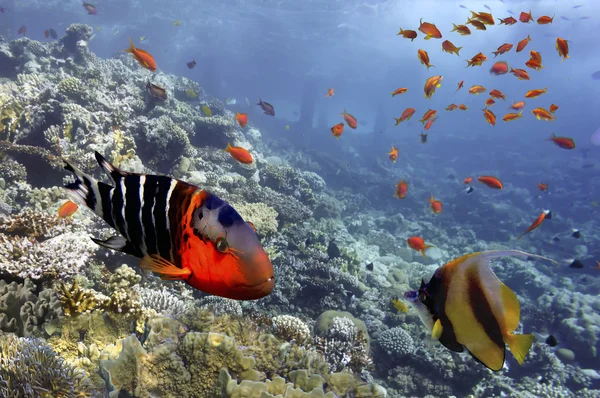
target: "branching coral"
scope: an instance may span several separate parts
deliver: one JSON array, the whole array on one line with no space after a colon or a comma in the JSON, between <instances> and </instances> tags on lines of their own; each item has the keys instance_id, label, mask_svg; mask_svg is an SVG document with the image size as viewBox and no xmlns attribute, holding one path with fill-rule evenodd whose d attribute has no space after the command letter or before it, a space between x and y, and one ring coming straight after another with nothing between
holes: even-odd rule
<instances>
[{"instance_id":1,"label":"branching coral","mask_svg":"<svg viewBox=\"0 0 600 398\"><path fill-rule=\"evenodd\" d=\"M294 341L300 344L308 342L311 338L310 330L308 327L303 321L296 317L287 315L274 316L272 320L277 336L287 341Z\"/></svg>"},{"instance_id":2,"label":"branching coral","mask_svg":"<svg viewBox=\"0 0 600 398\"><path fill-rule=\"evenodd\" d=\"M97 292L90 289L83 289L79 287L77 278L75 278L71 286L63 283L59 285L58 290L59 297L63 307L63 310L66 316L73 316L85 313L89 313L102 306L107 298L100 297Z\"/></svg>"}]
</instances>

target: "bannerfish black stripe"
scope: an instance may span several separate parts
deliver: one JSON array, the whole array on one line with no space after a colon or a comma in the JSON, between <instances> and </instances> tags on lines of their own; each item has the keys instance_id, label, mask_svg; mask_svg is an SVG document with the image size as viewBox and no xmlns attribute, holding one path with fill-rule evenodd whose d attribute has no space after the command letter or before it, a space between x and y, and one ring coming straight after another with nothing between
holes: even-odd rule
<instances>
[{"instance_id":1,"label":"bannerfish black stripe","mask_svg":"<svg viewBox=\"0 0 600 398\"><path fill-rule=\"evenodd\" d=\"M464 348L462 344L458 343L452 323L445 313L445 308L447 296L447 288L442 277L433 276L427 287L427 291L432 295L426 299L424 303L434 318L434 323L438 318L442 325L442 334L438 341L448 349L455 352L463 352Z\"/></svg>"},{"instance_id":2,"label":"bannerfish black stripe","mask_svg":"<svg viewBox=\"0 0 600 398\"><path fill-rule=\"evenodd\" d=\"M111 193L114 188L113 187L101 182L98 182L98 190L101 203L101 213L96 213L101 217L112 227L115 228L115 225L112 214L112 210Z\"/></svg>"},{"instance_id":3,"label":"bannerfish black stripe","mask_svg":"<svg viewBox=\"0 0 600 398\"><path fill-rule=\"evenodd\" d=\"M172 250L172 246L168 213L170 205L169 204L169 200L173 190L177 182L169 177L164 177L159 180L158 187L155 197L155 201L153 211L154 222L156 234L158 253L162 258L167 259L172 262L173 261Z\"/></svg>"},{"instance_id":4,"label":"bannerfish black stripe","mask_svg":"<svg viewBox=\"0 0 600 398\"><path fill-rule=\"evenodd\" d=\"M117 231L122 235L128 240L125 222L124 213L124 194L123 190L124 186L121 183L122 178L116 182L116 184L112 192L112 215Z\"/></svg>"},{"instance_id":5,"label":"bannerfish black stripe","mask_svg":"<svg viewBox=\"0 0 600 398\"><path fill-rule=\"evenodd\" d=\"M125 222L127 230L127 239L133 247L141 248L143 243L143 234L140 216L141 204L140 198L141 180L141 175L127 175L122 182L126 187L124 208Z\"/></svg>"},{"instance_id":6,"label":"bannerfish black stripe","mask_svg":"<svg viewBox=\"0 0 600 398\"><path fill-rule=\"evenodd\" d=\"M469 304L473 312L475 318L481 326L489 338L504 352L505 350L505 343L504 343L500 327L495 317L492 309L479 282L479 276L471 272L467 272L468 298Z\"/></svg>"},{"instance_id":7,"label":"bannerfish black stripe","mask_svg":"<svg viewBox=\"0 0 600 398\"><path fill-rule=\"evenodd\" d=\"M142 226L144 233L144 238L145 254L157 254L158 252L153 211L157 191L160 178L166 178L150 175L146 175L143 187L141 217Z\"/></svg>"}]
</instances>

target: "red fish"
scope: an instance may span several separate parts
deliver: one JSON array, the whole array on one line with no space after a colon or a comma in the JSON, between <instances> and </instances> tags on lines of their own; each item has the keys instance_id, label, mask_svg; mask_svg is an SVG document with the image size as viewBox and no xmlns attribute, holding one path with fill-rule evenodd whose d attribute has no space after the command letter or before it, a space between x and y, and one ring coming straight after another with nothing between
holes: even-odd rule
<instances>
[{"instance_id":1,"label":"red fish","mask_svg":"<svg viewBox=\"0 0 600 398\"><path fill-rule=\"evenodd\" d=\"M504 19L502 19L498 18L500 22L500 24L511 25L513 25L517 23L517 20L511 16Z\"/></svg>"},{"instance_id":2,"label":"red fish","mask_svg":"<svg viewBox=\"0 0 600 398\"><path fill-rule=\"evenodd\" d=\"M430 205L431 203L431 208L433 213L440 214L442 211L442 205L441 201L435 199L433 195L434 194L432 194L429 200Z\"/></svg>"},{"instance_id":3,"label":"red fish","mask_svg":"<svg viewBox=\"0 0 600 398\"><path fill-rule=\"evenodd\" d=\"M96 7L93 5L84 1L83 0L83 4L82 4L84 8L88 13L90 15L96 15L97 13Z\"/></svg>"},{"instance_id":4,"label":"red fish","mask_svg":"<svg viewBox=\"0 0 600 398\"><path fill-rule=\"evenodd\" d=\"M523 23L528 23L533 20L532 14L530 10L530 13L521 12L520 15L519 20Z\"/></svg>"},{"instance_id":5,"label":"red fish","mask_svg":"<svg viewBox=\"0 0 600 398\"><path fill-rule=\"evenodd\" d=\"M511 73L516 76L519 80L531 80L527 71L522 69L515 69L511 68L510 73Z\"/></svg>"},{"instance_id":6,"label":"red fish","mask_svg":"<svg viewBox=\"0 0 600 398\"><path fill-rule=\"evenodd\" d=\"M432 125L438 118L439 117L435 117L435 118L428 120L426 124L424 126L424 130L426 131L430 129Z\"/></svg>"},{"instance_id":7,"label":"red fish","mask_svg":"<svg viewBox=\"0 0 600 398\"><path fill-rule=\"evenodd\" d=\"M456 91L456 92L460 90L463 86L464 84L464 80L462 80L458 83L458 87Z\"/></svg>"},{"instance_id":8,"label":"red fish","mask_svg":"<svg viewBox=\"0 0 600 398\"><path fill-rule=\"evenodd\" d=\"M539 227L545 219L551 219L551 214L550 210L543 210L543 211L530 226L531 227L528 227L526 231L517 237L518 241L521 237Z\"/></svg>"},{"instance_id":9,"label":"red fish","mask_svg":"<svg viewBox=\"0 0 600 398\"><path fill-rule=\"evenodd\" d=\"M198 187L170 177L123 172L112 165L96 152L96 159L113 184L104 184L85 174L69 162L65 161L65 169L73 173L77 180L65 187L74 200L91 208L121 235L103 240L93 239L98 245L141 258L140 268L158 273L163 279L182 280L194 288L210 294L237 300L252 300L264 297L271 293L275 284L273 267L254 230L229 203Z\"/></svg>"},{"instance_id":10,"label":"red fish","mask_svg":"<svg viewBox=\"0 0 600 398\"><path fill-rule=\"evenodd\" d=\"M247 125L248 121L248 117L247 114L243 113L236 112L235 120L238 122L239 126L243 128Z\"/></svg>"},{"instance_id":11,"label":"red fish","mask_svg":"<svg viewBox=\"0 0 600 398\"><path fill-rule=\"evenodd\" d=\"M531 40L530 35L527 36L527 37L519 42L516 49L516 52L519 52L523 50L528 44Z\"/></svg>"},{"instance_id":12,"label":"red fish","mask_svg":"<svg viewBox=\"0 0 600 398\"><path fill-rule=\"evenodd\" d=\"M432 38L436 38L438 39L442 38L442 35L438 28L437 28L435 24L430 23L426 22L423 22L421 17L420 24L420 25L418 29L420 31L426 35L425 40L428 40Z\"/></svg>"},{"instance_id":13,"label":"red fish","mask_svg":"<svg viewBox=\"0 0 600 398\"><path fill-rule=\"evenodd\" d=\"M556 48L560 57L562 57L561 63L562 62L568 58L570 58L569 56L569 52L568 41L561 38L557 38L556 41Z\"/></svg>"},{"instance_id":14,"label":"red fish","mask_svg":"<svg viewBox=\"0 0 600 398\"><path fill-rule=\"evenodd\" d=\"M568 137L558 137L553 133L552 138L551 136L548 140L552 140L555 144L561 148L566 149L574 149L575 147L575 143L573 139Z\"/></svg>"},{"instance_id":15,"label":"red fish","mask_svg":"<svg viewBox=\"0 0 600 398\"><path fill-rule=\"evenodd\" d=\"M502 190L503 189L503 185L501 181L497 178L492 176L479 176L478 180L486 185L491 188L496 189Z\"/></svg>"},{"instance_id":16,"label":"red fish","mask_svg":"<svg viewBox=\"0 0 600 398\"><path fill-rule=\"evenodd\" d=\"M473 179L470 175L469 177L465 178L463 182L466 184L471 184L471 183Z\"/></svg>"},{"instance_id":17,"label":"red fish","mask_svg":"<svg viewBox=\"0 0 600 398\"><path fill-rule=\"evenodd\" d=\"M559 108L559 106L554 104L551 104L550 108L549 109L550 113L554 114L556 110L560 109Z\"/></svg>"},{"instance_id":18,"label":"red fish","mask_svg":"<svg viewBox=\"0 0 600 398\"><path fill-rule=\"evenodd\" d=\"M241 163L245 164L249 164L253 163L253 158L249 151L241 147L232 147L229 142L224 150L224 151L229 153L234 159Z\"/></svg>"},{"instance_id":19,"label":"red fish","mask_svg":"<svg viewBox=\"0 0 600 398\"><path fill-rule=\"evenodd\" d=\"M430 245L426 245L423 239L423 238L417 236L413 236L407 239L408 246L409 245L413 250L419 251L426 259L425 251L429 248L434 247Z\"/></svg>"},{"instance_id":20,"label":"red fish","mask_svg":"<svg viewBox=\"0 0 600 398\"><path fill-rule=\"evenodd\" d=\"M410 118L414 115L415 111L415 109L413 108L406 108L401 115L401 117L399 118L394 118L394 119L396 122L396 126L402 122L406 120L410 120Z\"/></svg>"},{"instance_id":21,"label":"red fish","mask_svg":"<svg viewBox=\"0 0 600 398\"><path fill-rule=\"evenodd\" d=\"M523 101L517 102L513 101L513 104L509 109L511 108L518 111L518 110L522 109L525 106L525 102Z\"/></svg>"},{"instance_id":22,"label":"red fish","mask_svg":"<svg viewBox=\"0 0 600 398\"><path fill-rule=\"evenodd\" d=\"M513 45L509 43L506 43L498 47L497 51L492 52L495 56L496 57L509 51L513 48Z\"/></svg>"},{"instance_id":23,"label":"red fish","mask_svg":"<svg viewBox=\"0 0 600 398\"><path fill-rule=\"evenodd\" d=\"M548 187L548 184L546 183L539 182L538 185L538 189L543 192L547 191Z\"/></svg>"},{"instance_id":24,"label":"red fish","mask_svg":"<svg viewBox=\"0 0 600 398\"><path fill-rule=\"evenodd\" d=\"M345 121L348 125L350 128L355 129L357 128L358 122L356 118L352 115L346 112L346 110L344 110L344 113L340 115L343 116Z\"/></svg>"},{"instance_id":25,"label":"red fish","mask_svg":"<svg viewBox=\"0 0 600 398\"><path fill-rule=\"evenodd\" d=\"M391 151L387 153L389 155L389 159L395 163L398 157L399 152L397 148L396 148L392 145Z\"/></svg>"},{"instance_id":26,"label":"red fish","mask_svg":"<svg viewBox=\"0 0 600 398\"><path fill-rule=\"evenodd\" d=\"M132 54L141 66L151 71L155 72L157 67L155 61L153 57L149 53L144 50L136 48L133 43L130 37L129 39L130 43L130 48L126 49L125 51Z\"/></svg>"},{"instance_id":27,"label":"red fish","mask_svg":"<svg viewBox=\"0 0 600 398\"><path fill-rule=\"evenodd\" d=\"M397 89L393 92L391 93L392 97L396 96L397 95L405 93L408 89L403 87Z\"/></svg>"},{"instance_id":28,"label":"red fish","mask_svg":"<svg viewBox=\"0 0 600 398\"><path fill-rule=\"evenodd\" d=\"M325 97L327 97L325 98L331 97L335 94L334 92L334 88L330 88L330 90L329 88Z\"/></svg>"},{"instance_id":29,"label":"red fish","mask_svg":"<svg viewBox=\"0 0 600 398\"><path fill-rule=\"evenodd\" d=\"M406 196L408 188L408 186L407 182L403 179L401 181L397 183L396 188L394 195L394 197L400 199L404 199Z\"/></svg>"},{"instance_id":30,"label":"red fish","mask_svg":"<svg viewBox=\"0 0 600 398\"><path fill-rule=\"evenodd\" d=\"M490 74L497 75L495 76L502 75L508 73L509 69L507 62L503 61L499 61L494 64L490 70Z\"/></svg>"},{"instance_id":31,"label":"red fish","mask_svg":"<svg viewBox=\"0 0 600 398\"><path fill-rule=\"evenodd\" d=\"M412 30L403 30L401 27L399 33L396 34L398 35L402 35L404 38L411 39L411 43L417 36L417 35L416 31Z\"/></svg>"},{"instance_id":32,"label":"red fish","mask_svg":"<svg viewBox=\"0 0 600 398\"><path fill-rule=\"evenodd\" d=\"M72 201L69 200L61 206L58 210L58 217L61 218L71 217L77 210L78 209L78 205Z\"/></svg>"},{"instance_id":33,"label":"red fish","mask_svg":"<svg viewBox=\"0 0 600 398\"><path fill-rule=\"evenodd\" d=\"M344 127L344 123L342 122L338 124L331 127L332 134L337 138L335 139L339 139L339 138L343 133Z\"/></svg>"},{"instance_id":34,"label":"red fish","mask_svg":"<svg viewBox=\"0 0 600 398\"><path fill-rule=\"evenodd\" d=\"M554 16L552 17L546 16L542 16L538 18L537 21L538 24L549 24L553 22Z\"/></svg>"}]
</instances>

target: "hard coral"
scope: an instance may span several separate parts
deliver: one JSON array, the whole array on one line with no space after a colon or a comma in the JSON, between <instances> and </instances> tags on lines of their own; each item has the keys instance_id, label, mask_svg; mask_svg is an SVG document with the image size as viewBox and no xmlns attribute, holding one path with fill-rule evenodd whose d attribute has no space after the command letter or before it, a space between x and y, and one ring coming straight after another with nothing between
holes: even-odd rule
<instances>
[{"instance_id":1,"label":"hard coral","mask_svg":"<svg viewBox=\"0 0 600 398\"><path fill-rule=\"evenodd\" d=\"M75 278L71 286L63 283L58 286L58 294L63 307L64 314L67 316L73 316L85 313L89 313L103 305L106 298L104 297L98 296L97 292L90 289L83 289L79 287L77 278Z\"/></svg>"},{"instance_id":2,"label":"hard coral","mask_svg":"<svg viewBox=\"0 0 600 398\"><path fill-rule=\"evenodd\" d=\"M245 220L252 223L256 229L258 234L265 236L277 232L278 228L278 220L277 222L278 213L271 207L263 203L242 203L233 205L233 206Z\"/></svg>"},{"instance_id":3,"label":"hard coral","mask_svg":"<svg viewBox=\"0 0 600 398\"><path fill-rule=\"evenodd\" d=\"M289 315L280 315L272 318L273 325L277 336L287 341L294 341L299 344L303 344L309 342L311 338L311 333L309 328L303 321L296 317Z\"/></svg>"}]
</instances>

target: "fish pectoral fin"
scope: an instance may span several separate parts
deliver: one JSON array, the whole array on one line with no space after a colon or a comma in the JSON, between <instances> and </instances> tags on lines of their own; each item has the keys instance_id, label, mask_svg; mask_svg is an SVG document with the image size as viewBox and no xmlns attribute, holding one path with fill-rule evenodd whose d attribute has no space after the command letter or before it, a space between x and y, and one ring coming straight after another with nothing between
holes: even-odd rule
<instances>
[{"instance_id":1,"label":"fish pectoral fin","mask_svg":"<svg viewBox=\"0 0 600 398\"><path fill-rule=\"evenodd\" d=\"M531 347L535 337L531 334L527 334L519 335L509 334L506 338L506 343L508 344L509 348L513 355L520 365L522 365Z\"/></svg>"},{"instance_id":2,"label":"fish pectoral fin","mask_svg":"<svg viewBox=\"0 0 600 398\"><path fill-rule=\"evenodd\" d=\"M439 340L442 334L443 330L443 328L440 319L437 319L433 327L432 332L431 338L435 340Z\"/></svg>"},{"instance_id":3,"label":"fish pectoral fin","mask_svg":"<svg viewBox=\"0 0 600 398\"><path fill-rule=\"evenodd\" d=\"M160 275L161 279L174 280L179 280L186 279L191 274L191 270L187 268L179 268L170 262L158 255L152 254L143 257L140 262L140 266L142 269L154 272Z\"/></svg>"},{"instance_id":4,"label":"fish pectoral fin","mask_svg":"<svg viewBox=\"0 0 600 398\"><path fill-rule=\"evenodd\" d=\"M139 250L135 249L132 244L128 241L122 236L113 236L103 241L98 239L92 238L91 237L92 241L101 246L110 249L118 251L135 256L139 256Z\"/></svg>"}]
</instances>

